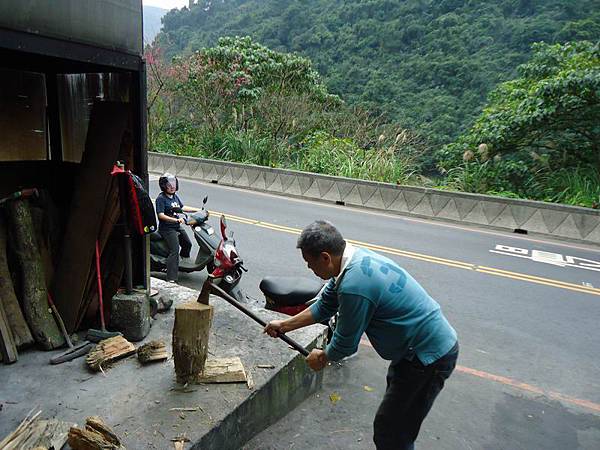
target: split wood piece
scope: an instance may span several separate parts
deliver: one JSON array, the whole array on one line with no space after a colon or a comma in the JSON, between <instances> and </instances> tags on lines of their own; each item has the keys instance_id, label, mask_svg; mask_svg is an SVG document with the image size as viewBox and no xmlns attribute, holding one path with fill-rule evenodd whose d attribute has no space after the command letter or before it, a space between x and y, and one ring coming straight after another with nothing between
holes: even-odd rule
<instances>
[{"instance_id":1,"label":"split wood piece","mask_svg":"<svg viewBox=\"0 0 600 450\"><path fill-rule=\"evenodd\" d=\"M177 382L182 384L189 383L194 383L198 381L198 377L204 368L208 351L209 334L213 316L213 307L193 301L176 306L175 315L172 346Z\"/></svg>"},{"instance_id":2,"label":"split wood piece","mask_svg":"<svg viewBox=\"0 0 600 450\"><path fill-rule=\"evenodd\" d=\"M198 380L201 383L247 383L247 376L241 361L239 357L234 357L230 358L223 358L207 359L204 369Z\"/></svg>"},{"instance_id":3,"label":"split wood piece","mask_svg":"<svg viewBox=\"0 0 600 450\"><path fill-rule=\"evenodd\" d=\"M65 340L60 331L49 309L44 269L34 233L34 228L28 203L24 200L14 200L7 205L9 221L11 225L11 232L13 248L16 255L21 274L22 284L22 304L25 316L31 329L34 340L45 350L50 350L59 348L65 344Z\"/></svg>"},{"instance_id":4,"label":"split wood piece","mask_svg":"<svg viewBox=\"0 0 600 450\"><path fill-rule=\"evenodd\" d=\"M41 411L34 414L31 410L17 428L0 442L0 449L5 450L16 450L22 448L21 443L31 435L32 427L37 421Z\"/></svg>"},{"instance_id":5,"label":"split wood piece","mask_svg":"<svg viewBox=\"0 0 600 450\"><path fill-rule=\"evenodd\" d=\"M95 246L101 226L100 222L104 214L105 198L107 190L112 178L110 174L113 165L118 156L122 137L127 124L128 108L124 103L96 102L92 108L84 152L77 179L74 186L69 215L64 235L68 237L63 240L62 251L55 274L53 291L57 306L69 333L74 331L83 302L87 280L94 262Z\"/></svg>"},{"instance_id":6,"label":"split wood piece","mask_svg":"<svg viewBox=\"0 0 600 450\"><path fill-rule=\"evenodd\" d=\"M168 355L165 343L160 340L156 340L145 344L139 347L137 351L138 359L142 364L144 364L155 361L162 361L167 359Z\"/></svg>"},{"instance_id":7,"label":"split wood piece","mask_svg":"<svg viewBox=\"0 0 600 450\"><path fill-rule=\"evenodd\" d=\"M49 420L37 420L31 427L31 432L29 436L20 442L20 448L25 449L36 448L51 449L49 448L61 449L67 441L69 429L76 424L61 421L54 419Z\"/></svg>"},{"instance_id":8,"label":"split wood piece","mask_svg":"<svg viewBox=\"0 0 600 450\"><path fill-rule=\"evenodd\" d=\"M136 347L122 336L116 336L101 341L90 351L86 357L86 362L91 370L98 371L108 367L111 363L119 359L121 359L136 353Z\"/></svg>"},{"instance_id":9,"label":"split wood piece","mask_svg":"<svg viewBox=\"0 0 600 450\"><path fill-rule=\"evenodd\" d=\"M87 418L85 428L81 429L73 426L69 431L67 443L74 450L124 450L120 440L110 428L100 417L93 416Z\"/></svg>"},{"instance_id":10,"label":"split wood piece","mask_svg":"<svg viewBox=\"0 0 600 450\"><path fill-rule=\"evenodd\" d=\"M18 360L18 354L12 331L5 312L3 304L0 302L0 355L4 364L12 364Z\"/></svg>"},{"instance_id":11,"label":"split wood piece","mask_svg":"<svg viewBox=\"0 0 600 450\"><path fill-rule=\"evenodd\" d=\"M4 219L0 214L0 304L2 304L15 341L15 345L19 348L30 345L34 343L33 337L26 322L22 312L16 295L7 260L7 226Z\"/></svg>"}]
</instances>

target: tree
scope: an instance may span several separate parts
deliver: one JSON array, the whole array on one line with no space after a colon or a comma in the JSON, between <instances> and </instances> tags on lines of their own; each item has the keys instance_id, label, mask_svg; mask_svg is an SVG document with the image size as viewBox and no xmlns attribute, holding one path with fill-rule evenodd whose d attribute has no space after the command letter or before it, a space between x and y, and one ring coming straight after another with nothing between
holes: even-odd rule
<instances>
[{"instance_id":1,"label":"tree","mask_svg":"<svg viewBox=\"0 0 600 450\"><path fill-rule=\"evenodd\" d=\"M490 94L489 103L468 133L459 138L456 143L445 147L440 153L440 167L445 171L458 167L467 172L481 169L478 165L485 164L489 166L485 183L481 185L526 194L532 180L539 171L554 171L571 168L592 167L600 173L600 48L599 43L581 42L551 45L540 43L533 45L534 54L530 62L519 67L520 78L501 84Z\"/></svg>"}]
</instances>

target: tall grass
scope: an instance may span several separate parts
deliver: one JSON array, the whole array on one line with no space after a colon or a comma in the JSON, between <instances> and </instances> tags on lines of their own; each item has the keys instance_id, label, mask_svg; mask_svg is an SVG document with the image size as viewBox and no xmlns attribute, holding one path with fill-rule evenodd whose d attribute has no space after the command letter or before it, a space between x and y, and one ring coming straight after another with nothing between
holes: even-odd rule
<instances>
[{"instance_id":1,"label":"tall grass","mask_svg":"<svg viewBox=\"0 0 600 450\"><path fill-rule=\"evenodd\" d=\"M546 175L543 183L546 187L544 200L559 203L597 208L600 207L600 173L595 167L583 167L585 168L567 169L563 169Z\"/></svg>"}]
</instances>

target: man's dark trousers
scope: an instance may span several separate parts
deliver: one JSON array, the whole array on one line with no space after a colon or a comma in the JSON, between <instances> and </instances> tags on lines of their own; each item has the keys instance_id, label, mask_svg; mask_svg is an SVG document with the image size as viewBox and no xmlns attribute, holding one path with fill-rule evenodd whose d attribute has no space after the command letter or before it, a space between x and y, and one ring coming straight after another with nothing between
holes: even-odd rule
<instances>
[{"instance_id":1,"label":"man's dark trousers","mask_svg":"<svg viewBox=\"0 0 600 450\"><path fill-rule=\"evenodd\" d=\"M166 265L167 267L167 280L177 281L178 279L179 255L186 258L190 256L192 244L185 230L180 228L178 229L167 229L159 230L160 234L166 242L169 248L169 254ZM179 250L181 245L181 253Z\"/></svg>"},{"instance_id":2,"label":"man's dark trousers","mask_svg":"<svg viewBox=\"0 0 600 450\"><path fill-rule=\"evenodd\" d=\"M450 376L456 365L459 347L457 343L447 354L428 366L424 366L415 355L412 360L404 359L389 366L387 377L387 388L374 420L374 441L378 450L412 450L422 423L432 406L435 399L442 389L445 381Z\"/></svg>"}]
</instances>

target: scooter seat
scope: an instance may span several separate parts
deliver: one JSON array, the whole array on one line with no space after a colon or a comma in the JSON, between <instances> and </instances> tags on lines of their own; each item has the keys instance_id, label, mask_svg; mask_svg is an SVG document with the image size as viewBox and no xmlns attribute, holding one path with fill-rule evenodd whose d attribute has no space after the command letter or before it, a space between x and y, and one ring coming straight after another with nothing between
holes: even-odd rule
<instances>
[{"instance_id":1,"label":"scooter seat","mask_svg":"<svg viewBox=\"0 0 600 450\"><path fill-rule=\"evenodd\" d=\"M260 281L259 289L265 294L265 296L276 304L282 306L293 306L303 304L316 297L322 288L323 284L313 279L293 277L266 277Z\"/></svg>"}]
</instances>

